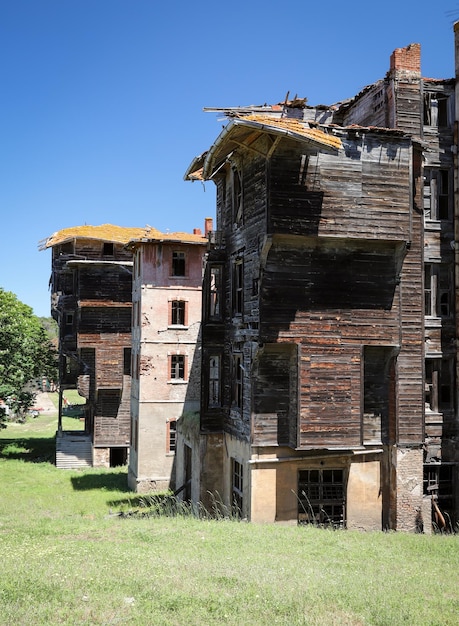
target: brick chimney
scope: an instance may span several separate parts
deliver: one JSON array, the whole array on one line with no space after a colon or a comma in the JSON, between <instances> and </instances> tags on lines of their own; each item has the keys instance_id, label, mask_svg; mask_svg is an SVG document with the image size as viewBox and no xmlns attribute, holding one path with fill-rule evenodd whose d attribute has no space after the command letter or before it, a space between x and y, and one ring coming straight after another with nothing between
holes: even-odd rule
<instances>
[{"instance_id":1,"label":"brick chimney","mask_svg":"<svg viewBox=\"0 0 459 626\"><path fill-rule=\"evenodd\" d=\"M206 217L205 220L205 236L207 236L213 229L213 219L210 217Z\"/></svg>"},{"instance_id":2,"label":"brick chimney","mask_svg":"<svg viewBox=\"0 0 459 626\"><path fill-rule=\"evenodd\" d=\"M395 49L390 58L390 71L402 71L415 72L420 74L421 70L421 47L419 43L414 43L402 48Z\"/></svg>"}]
</instances>

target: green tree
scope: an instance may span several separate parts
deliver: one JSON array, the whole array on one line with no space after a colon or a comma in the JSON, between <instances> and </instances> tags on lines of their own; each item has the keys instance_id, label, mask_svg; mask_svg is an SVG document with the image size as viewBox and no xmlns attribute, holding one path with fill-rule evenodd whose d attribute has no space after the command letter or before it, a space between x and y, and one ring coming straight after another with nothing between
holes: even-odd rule
<instances>
[{"instance_id":1,"label":"green tree","mask_svg":"<svg viewBox=\"0 0 459 626\"><path fill-rule=\"evenodd\" d=\"M0 399L7 403L15 415L24 415L34 402L34 394L26 389L27 384L39 377L44 376L57 379L57 354L47 331L38 317L33 314L32 308L19 301L15 295L0 288ZM4 423L5 416L0 414L0 424Z\"/></svg>"}]
</instances>

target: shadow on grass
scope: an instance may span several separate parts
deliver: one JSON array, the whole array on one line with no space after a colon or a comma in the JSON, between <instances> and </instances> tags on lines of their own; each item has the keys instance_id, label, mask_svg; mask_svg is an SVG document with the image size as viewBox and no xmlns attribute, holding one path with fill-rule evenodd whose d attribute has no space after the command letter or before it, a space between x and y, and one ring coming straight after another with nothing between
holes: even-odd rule
<instances>
[{"instance_id":1,"label":"shadow on grass","mask_svg":"<svg viewBox=\"0 0 459 626\"><path fill-rule=\"evenodd\" d=\"M55 464L55 437L43 438L38 438L33 437L29 438L0 439L0 458L7 459L19 459L26 462L37 463L41 463L46 462L51 464Z\"/></svg>"},{"instance_id":2,"label":"shadow on grass","mask_svg":"<svg viewBox=\"0 0 459 626\"><path fill-rule=\"evenodd\" d=\"M74 490L82 491L89 490L100 490L125 492L129 491L127 484L127 476L126 472L121 472L110 472L83 474L85 475L71 477L72 486Z\"/></svg>"},{"instance_id":3,"label":"shadow on grass","mask_svg":"<svg viewBox=\"0 0 459 626\"><path fill-rule=\"evenodd\" d=\"M133 495L132 497L128 497L123 499L118 499L109 501L108 503L111 507L116 508L122 508L126 507L137 508L143 508L145 505L144 501L141 496Z\"/></svg>"}]
</instances>

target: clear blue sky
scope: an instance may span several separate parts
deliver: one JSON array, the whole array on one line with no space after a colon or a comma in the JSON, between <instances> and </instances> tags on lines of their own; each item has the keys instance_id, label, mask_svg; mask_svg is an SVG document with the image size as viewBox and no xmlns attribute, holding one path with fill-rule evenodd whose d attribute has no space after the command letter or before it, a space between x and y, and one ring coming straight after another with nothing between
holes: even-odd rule
<instances>
[{"instance_id":1,"label":"clear blue sky","mask_svg":"<svg viewBox=\"0 0 459 626\"><path fill-rule=\"evenodd\" d=\"M289 90L291 96L307 97L310 104L330 104L354 95L367 85L385 76L393 49L420 42L424 77L451 78L454 74L453 21L459 18L459 4L421 0L387 0L383 3L329 0L325 3L304 0L243 2L128 0L0 0L0 208L2 240L0 247L0 287L14 293L40 316L50 316L50 251L38 252L38 242L57 230L75 225L111 223L124 226L153 226L163 231L186 230L202 226L205 216L214 216L215 191L212 183L184 183L183 174L193 158L208 148L219 133L223 122L217 114L203 112L203 108L280 102Z\"/></svg>"}]
</instances>

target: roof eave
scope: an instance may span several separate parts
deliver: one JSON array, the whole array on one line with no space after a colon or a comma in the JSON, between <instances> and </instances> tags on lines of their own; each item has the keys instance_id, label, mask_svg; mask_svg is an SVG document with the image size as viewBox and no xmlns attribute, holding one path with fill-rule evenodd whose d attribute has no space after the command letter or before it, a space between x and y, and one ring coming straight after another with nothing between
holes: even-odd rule
<instances>
[{"instance_id":1,"label":"roof eave","mask_svg":"<svg viewBox=\"0 0 459 626\"><path fill-rule=\"evenodd\" d=\"M242 126L256 130L263 134L265 132L270 134L292 139L325 150L336 151L338 148L320 140L300 134L288 129L281 128L256 121L242 118L233 118L224 128L205 156L203 164L203 180L211 179L217 166L215 156L218 150L225 142L235 127ZM218 166L222 163L224 159L220 157ZM229 149L228 153L233 151Z\"/></svg>"}]
</instances>

